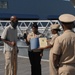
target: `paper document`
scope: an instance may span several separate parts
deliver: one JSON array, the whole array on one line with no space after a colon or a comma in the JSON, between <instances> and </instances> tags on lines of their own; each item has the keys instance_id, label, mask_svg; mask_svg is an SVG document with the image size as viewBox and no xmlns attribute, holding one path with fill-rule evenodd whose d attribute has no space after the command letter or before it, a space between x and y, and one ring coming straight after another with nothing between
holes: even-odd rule
<instances>
[{"instance_id":1,"label":"paper document","mask_svg":"<svg viewBox=\"0 0 75 75\"><path fill-rule=\"evenodd\" d=\"M47 45L47 38L43 37L44 38L39 38L39 41L40 47L46 47Z\"/></svg>"}]
</instances>

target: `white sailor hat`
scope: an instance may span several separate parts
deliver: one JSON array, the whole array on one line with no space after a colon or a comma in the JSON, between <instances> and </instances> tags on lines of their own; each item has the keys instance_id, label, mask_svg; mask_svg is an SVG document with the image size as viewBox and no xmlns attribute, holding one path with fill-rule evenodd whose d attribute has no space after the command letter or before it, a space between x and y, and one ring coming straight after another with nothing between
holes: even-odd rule
<instances>
[{"instance_id":1,"label":"white sailor hat","mask_svg":"<svg viewBox=\"0 0 75 75\"><path fill-rule=\"evenodd\" d=\"M50 27L51 31L53 29L59 29L60 25L58 24L52 24Z\"/></svg>"},{"instance_id":2,"label":"white sailor hat","mask_svg":"<svg viewBox=\"0 0 75 75\"><path fill-rule=\"evenodd\" d=\"M59 21L66 23L74 22L75 20L75 16L71 14L63 14L59 16Z\"/></svg>"}]
</instances>

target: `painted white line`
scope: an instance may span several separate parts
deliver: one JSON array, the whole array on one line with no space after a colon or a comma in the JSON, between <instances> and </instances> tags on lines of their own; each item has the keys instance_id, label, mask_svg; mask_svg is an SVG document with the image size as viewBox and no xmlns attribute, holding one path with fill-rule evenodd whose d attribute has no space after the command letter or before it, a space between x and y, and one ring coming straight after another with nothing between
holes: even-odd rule
<instances>
[{"instance_id":1,"label":"painted white line","mask_svg":"<svg viewBox=\"0 0 75 75\"><path fill-rule=\"evenodd\" d=\"M29 58L26 56L22 56L18 55L18 57L23 58Z\"/></svg>"},{"instance_id":2,"label":"painted white line","mask_svg":"<svg viewBox=\"0 0 75 75\"><path fill-rule=\"evenodd\" d=\"M3 51L3 49L0 49L0 51Z\"/></svg>"},{"instance_id":3,"label":"painted white line","mask_svg":"<svg viewBox=\"0 0 75 75\"><path fill-rule=\"evenodd\" d=\"M28 59L30 57L24 56L17 55L19 56L17 57L23 58L27 58ZM44 61L49 62L49 60L43 59L41 60Z\"/></svg>"},{"instance_id":4,"label":"painted white line","mask_svg":"<svg viewBox=\"0 0 75 75\"><path fill-rule=\"evenodd\" d=\"M27 58L29 57L25 56L18 55L18 57L22 58L26 58L29 59ZM49 62L49 60L43 59L41 60L44 61ZM2 51L1 49L0 51Z\"/></svg>"},{"instance_id":5,"label":"painted white line","mask_svg":"<svg viewBox=\"0 0 75 75\"><path fill-rule=\"evenodd\" d=\"M48 62L50 61L46 59L42 59L42 61L44 61Z\"/></svg>"}]
</instances>

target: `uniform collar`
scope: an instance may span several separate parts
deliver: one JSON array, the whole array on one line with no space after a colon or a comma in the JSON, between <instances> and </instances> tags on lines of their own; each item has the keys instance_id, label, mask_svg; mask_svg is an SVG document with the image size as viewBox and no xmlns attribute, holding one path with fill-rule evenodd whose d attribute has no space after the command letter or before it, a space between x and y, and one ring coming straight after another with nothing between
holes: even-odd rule
<instances>
[{"instance_id":1,"label":"uniform collar","mask_svg":"<svg viewBox=\"0 0 75 75\"><path fill-rule=\"evenodd\" d=\"M36 34L34 32L31 33ZM36 33L39 34L39 32Z\"/></svg>"},{"instance_id":2,"label":"uniform collar","mask_svg":"<svg viewBox=\"0 0 75 75\"><path fill-rule=\"evenodd\" d=\"M57 34L52 34L52 37L59 35Z\"/></svg>"},{"instance_id":3,"label":"uniform collar","mask_svg":"<svg viewBox=\"0 0 75 75\"><path fill-rule=\"evenodd\" d=\"M64 33L69 32L73 32L70 30L65 30Z\"/></svg>"}]
</instances>

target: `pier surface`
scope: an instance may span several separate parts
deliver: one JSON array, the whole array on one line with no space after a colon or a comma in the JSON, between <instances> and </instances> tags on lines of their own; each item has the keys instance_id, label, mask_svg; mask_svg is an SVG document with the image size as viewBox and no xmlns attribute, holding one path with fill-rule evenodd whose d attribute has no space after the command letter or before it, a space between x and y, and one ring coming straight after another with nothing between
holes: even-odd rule
<instances>
[{"instance_id":1,"label":"pier surface","mask_svg":"<svg viewBox=\"0 0 75 75\"><path fill-rule=\"evenodd\" d=\"M18 57L18 70L17 75L31 75L30 69L31 71L29 60L30 59L26 58ZM47 61L43 61L43 59L41 63L42 65L42 75L49 75L49 62ZM2 51L0 51L0 75L4 75L4 63L5 65L4 55Z\"/></svg>"}]
</instances>

